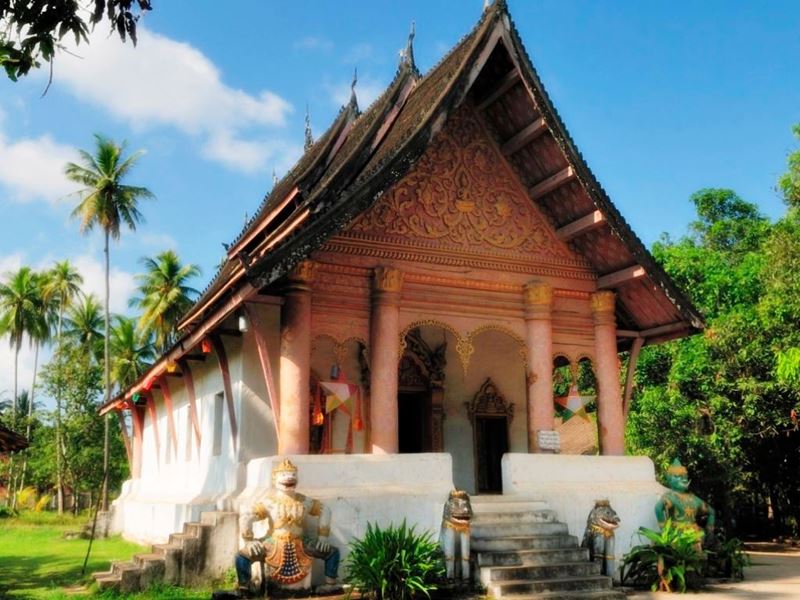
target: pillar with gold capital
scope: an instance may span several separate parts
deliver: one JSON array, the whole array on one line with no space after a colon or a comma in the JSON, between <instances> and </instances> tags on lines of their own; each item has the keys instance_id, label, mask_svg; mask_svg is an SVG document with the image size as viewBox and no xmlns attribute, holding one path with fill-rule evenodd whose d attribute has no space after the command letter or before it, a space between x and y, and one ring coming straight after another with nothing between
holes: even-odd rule
<instances>
[{"instance_id":1,"label":"pillar with gold capital","mask_svg":"<svg viewBox=\"0 0 800 600\"><path fill-rule=\"evenodd\" d=\"M316 264L307 260L302 262L288 275L281 315L280 386L279 454L307 454L309 450L310 404L311 314L311 286Z\"/></svg>"},{"instance_id":2,"label":"pillar with gold capital","mask_svg":"<svg viewBox=\"0 0 800 600\"><path fill-rule=\"evenodd\" d=\"M616 334L615 308L616 294L611 291L600 291L592 294L591 301L595 339L595 370L598 389L597 405L598 409L598 436L601 455L621 455L625 453L623 408Z\"/></svg>"},{"instance_id":3,"label":"pillar with gold capital","mask_svg":"<svg viewBox=\"0 0 800 600\"><path fill-rule=\"evenodd\" d=\"M530 452L539 452L538 441L538 432L554 430L554 413L552 383L553 360L552 353L552 321L553 289L547 282L533 281L524 286L524 295L527 351L529 363L527 376L528 408L528 446Z\"/></svg>"},{"instance_id":4,"label":"pillar with gold capital","mask_svg":"<svg viewBox=\"0 0 800 600\"><path fill-rule=\"evenodd\" d=\"M398 423L398 401L399 325L399 303L404 273L396 269L387 267L376 267L373 276L372 307L370 325L370 387L371 405L370 409L372 452L378 454L397 453L399 448Z\"/></svg>"}]
</instances>

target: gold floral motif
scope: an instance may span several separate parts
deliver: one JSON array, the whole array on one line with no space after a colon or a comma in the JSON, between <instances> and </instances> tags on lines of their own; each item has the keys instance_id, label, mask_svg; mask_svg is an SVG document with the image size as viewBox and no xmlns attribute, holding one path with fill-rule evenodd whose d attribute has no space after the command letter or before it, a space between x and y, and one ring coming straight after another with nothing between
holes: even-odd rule
<instances>
[{"instance_id":1,"label":"gold floral motif","mask_svg":"<svg viewBox=\"0 0 800 600\"><path fill-rule=\"evenodd\" d=\"M422 156L414 169L372 208L357 219L350 227L351 233L374 235L409 244L413 239L435 241L438 248L479 251L487 245L511 254L555 258L572 258L565 245L558 241L551 228L524 192L515 175L497 149L487 138L473 112L464 107L451 117L446 127Z\"/></svg>"},{"instance_id":2,"label":"gold floral motif","mask_svg":"<svg viewBox=\"0 0 800 600\"><path fill-rule=\"evenodd\" d=\"M605 290L596 292L591 296L591 308L593 313L606 313L615 311L616 294L612 291Z\"/></svg>"},{"instance_id":3,"label":"gold floral motif","mask_svg":"<svg viewBox=\"0 0 800 600\"><path fill-rule=\"evenodd\" d=\"M389 267L376 267L374 271L374 286L376 290L386 292L400 292L402 287L403 279L403 273L397 269Z\"/></svg>"},{"instance_id":4,"label":"gold floral motif","mask_svg":"<svg viewBox=\"0 0 800 600\"><path fill-rule=\"evenodd\" d=\"M544 282L532 281L525 285L524 290L524 299L526 306L552 306L553 300L553 289L548 283Z\"/></svg>"},{"instance_id":5,"label":"gold floral motif","mask_svg":"<svg viewBox=\"0 0 800 600\"><path fill-rule=\"evenodd\" d=\"M317 265L314 261L308 260L303 260L293 269L289 275L289 280L298 283L309 284L313 281L315 273L316 273Z\"/></svg>"}]
</instances>

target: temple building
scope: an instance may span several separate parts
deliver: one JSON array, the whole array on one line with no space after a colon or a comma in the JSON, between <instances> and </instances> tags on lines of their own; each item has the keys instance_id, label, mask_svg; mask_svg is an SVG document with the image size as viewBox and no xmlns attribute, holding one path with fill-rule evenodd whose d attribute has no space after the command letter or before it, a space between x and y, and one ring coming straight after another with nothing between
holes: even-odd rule
<instances>
[{"instance_id":1,"label":"temple building","mask_svg":"<svg viewBox=\"0 0 800 600\"><path fill-rule=\"evenodd\" d=\"M335 473L336 499L347 498L349 486L374 486L396 465L407 465L399 483L413 490L429 478L440 478L435 494L455 486L474 494L508 493L514 474L504 472L504 455L596 460L625 454L624 429L639 349L698 332L703 319L656 262L609 199L574 144L527 55L503 0L488 6L475 27L425 76L417 70L410 37L393 81L372 105L361 111L355 93L316 142L308 134L305 154L287 175L275 185L239 236L228 245L225 263L180 324L180 340L134 384L101 409L120 414L133 473L116 505L118 527L130 538L159 541L205 510L229 507L258 480L268 486L265 464L279 456L321 455L300 464L300 487L322 485L309 479ZM345 543L344 518L334 510L334 537ZM569 419L556 409L568 405L581 415ZM566 456L570 452L601 456Z\"/></svg>"}]
</instances>

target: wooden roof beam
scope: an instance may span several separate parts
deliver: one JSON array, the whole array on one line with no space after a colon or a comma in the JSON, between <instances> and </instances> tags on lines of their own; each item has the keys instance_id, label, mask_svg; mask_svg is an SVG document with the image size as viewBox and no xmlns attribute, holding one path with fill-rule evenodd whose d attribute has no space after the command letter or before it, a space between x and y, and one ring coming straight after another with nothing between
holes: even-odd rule
<instances>
[{"instance_id":1,"label":"wooden roof beam","mask_svg":"<svg viewBox=\"0 0 800 600\"><path fill-rule=\"evenodd\" d=\"M478 103L477 108L481 111L487 108L495 102L520 80L520 73L515 67L501 79L500 79L495 87Z\"/></svg>"},{"instance_id":2,"label":"wooden roof beam","mask_svg":"<svg viewBox=\"0 0 800 600\"><path fill-rule=\"evenodd\" d=\"M537 200L574 179L576 175L574 170L570 165L568 167L557 173L545 179L529 189L529 193L533 200Z\"/></svg>"},{"instance_id":3,"label":"wooden roof beam","mask_svg":"<svg viewBox=\"0 0 800 600\"><path fill-rule=\"evenodd\" d=\"M606 221L605 217L600 210L596 210L591 213L572 222L556 230L556 235L560 241L566 242L595 229L603 225Z\"/></svg>"},{"instance_id":4,"label":"wooden roof beam","mask_svg":"<svg viewBox=\"0 0 800 600\"><path fill-rule=\"evenodd\" d=\"M647 274L644 268L637 264L618 271L604 275L598 278L597 283L598 289L605 289L618 287L623 284L633 280L642 278Z\"/></svg>"},{"instance_id":5,"label":"wooden roof beam","mask_svg":"<svg viewBox=\"0 0 800 600\"><path fill-rule=\"evenodd\" d=\"M549 130L548 129L543 117L540 117L524 128L505 142L502 146L501 150L506 155L511 155L524 147Z\"/></svg>"}]
</instances>

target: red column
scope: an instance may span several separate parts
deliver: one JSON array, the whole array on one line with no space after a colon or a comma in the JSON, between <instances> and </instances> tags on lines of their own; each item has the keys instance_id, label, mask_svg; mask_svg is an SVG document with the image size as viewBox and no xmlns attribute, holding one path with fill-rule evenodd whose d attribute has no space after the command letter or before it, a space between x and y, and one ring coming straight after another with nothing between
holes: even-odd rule
<instances>
[{"instance_id":1,"label":"red column","mask_svg":"<svg viewBox=\"0 0 800 600\"><path fill-rule=\"evenodd\" d=\"M281 313L280 397L279 454L307 454L309 450L310 420L309 416L310 404L311 305L311 286L315 264L310 261L304 261L290 274Z\"/></svg>"},{"instance_id":2,"label":"red column","mask_svg":"<svg viewBox=\"0 0 800 600\"><path fill-rule=\"evenodd\" d=\"M553 295L551 286L544 282L533 281L527 284L524 289L527 352L529 365L527 374L528 408L528 446L530 452L539 452L537 441L537 432L543 430L554 430L554 414L552 384L553 360L552 343L552 315Z\"/></svg>"},{"instance_id":3,"label":"red column","mask_svg":"<svg viewBox=\"0 0 800 600\"><path fill-rule=\"evenodd\" d=\"M592 295L591 302L594 325L595 343L595 370L598 388L598 427L600 452L604 455L623 455L625 451L623 406L620 380L616 333L615 310L615 293L611 291L600 291Z\"/></svg>"},{"instance_id":4,"label":"red column","mask_svg":"<svg viewBox=\"0 0 800 600\"><path fill-rule=\"evenodd\" d=\"M370 323L370 385L371 405L370 409L372 452L378 454L397 453L399 448L398 427L398 401L399 326L399 304L403 275L398 269L379 267L374 270L371 318Z\"/></svg>"}]
</instances>

